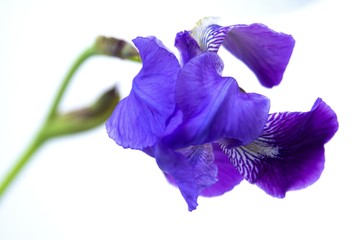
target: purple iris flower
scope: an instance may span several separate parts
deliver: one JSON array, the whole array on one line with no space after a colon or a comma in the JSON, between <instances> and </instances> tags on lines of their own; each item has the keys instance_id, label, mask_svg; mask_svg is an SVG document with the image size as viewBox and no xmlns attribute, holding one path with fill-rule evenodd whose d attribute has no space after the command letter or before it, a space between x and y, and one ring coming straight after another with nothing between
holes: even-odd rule
<instances>
[{"instance_id":1,"label":"purple iris flower","mask_svg":"<svg viewBox=\"0 0 360 240\"><path fill-rule=\"evenodd\" d=\"M278 34L261 24L247 26L242 24L226 27L211 25L190 31L178 33L175 44L181 54L181 62L155 37L137 38L133 41L139 51L144 66L133 81L133 86L129 96L121 100L106 124L108 134L121 147L141 150L155 158L158 165L170 182L178 186L191 211L197 208L197 196L218 196L230 190L244 179L257 185L271 195L284 198L286 191L305 187L316 181L322 172L324 161L324 145L335 133L338 127L335 113L319 98L310 112L304 113L283 113L269 114L270 103L266 97L255 93L245 93L238 85L234 78L222 76L223 63L216 51L222 45L226 46L230 51L252 69L263 85L270 87L279 83L290 57L294 42L290 35Z\"/></svg>"}]
</instances>

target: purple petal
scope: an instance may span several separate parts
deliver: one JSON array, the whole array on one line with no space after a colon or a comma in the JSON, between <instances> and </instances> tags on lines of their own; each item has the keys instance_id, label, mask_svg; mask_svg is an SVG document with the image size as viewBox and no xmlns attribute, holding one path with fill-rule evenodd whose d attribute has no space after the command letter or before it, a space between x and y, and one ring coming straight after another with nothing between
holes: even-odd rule
<instances>
[{"instance_id":1,"label":"purple petal","mask_svg":"<svg viewBox=\"0 0 360 240\"><path fill-rule=\"evenodd\" d=\"M276 32L261 24L253 24L251 25L236 25L229 27L224 27L231 29L226 36L223 46L235 56L245 63L256 75L262 85L270 88L277 85L281 82L282 78L291 56L295 43L295 41L291 35ZM224 28L220 28L219 31L224 31Z\"/></svg>"},{"instance_id":2,"label":"purple petal","mask_svg":"<svg viewBox=\"0 0 360 240\"><path fill-rule=\"evenodd\" d=\"M210 197L219 196L231 190L243 180L243 177L239 173L237 169L232 165L228 158L220 148L218 144L212 144L214 163L217 168L217 181L213 184L203 189L200 193L200 195L206 197ZM171 175L165 174L166 177L169 182L177 187L175 180Z\"/></svg>"},{"instance_id":3,"label":"purple petal","mask_svg":"<svg viewBox=\"0 0 360 240\"><path fill-rule=\"evenodd\" d=\"M241 24L224 27L214 24L210 24L207 26L202 26L202 32L195 34L201 36L199 40L201 46L204 51L217 52L221 45L222 45L235 56L246 64L255 74L263 86L270 88L280 83L291 56L295 42L291 35L276 32L270 29L266 26L262 24L257 24L247 25Z\"/></svg>"},{"instance_id":4,"label":"purple petal","mask_svg":"<svg viewBox=\"0 0 360 240\"><path fill-rule=\"evenodd\" d=\"M210 144L182 149L181 151L174 151L162 145L157 144L154 151L158 166L165 174L169 180L171 182L178 186L182 194L188 205L189 212L197 208L197 199L201 191L205 188L212 185L216 182L217 168L214 163L214 157L212 151L212 147Z\"/></svg>"},{"instance_id":5,"label":"purple petal","mask_svg":"<svg viewBox=\"0 0 360 240\"><path fill-rule=\"evenodd\" d=\"M232 165L228 158L220 148L218 144L212 144L214 157L214 163L217 167L218 171L217 177L218 181L214 184L206 188L201 192L201 196L209 197L218 196L223 194L233 189L233 187L239 184L243 179L243 178L239 173L236 168Z\"/></svg>"},{"instance_id":6,"label":"purple petal","mask_svg":"<svg viewBox=\"0 0 360 240\"><path fill-rule=\"evenodd\" d=\"M191 37L189 32L187 31L183 31L185 32L181 32L176 35L175 46L179 51L181 55L181 61L183 65L189 61L192 58L202 53L202 51L196 41L196 40Z\"/></svg>"},{"instance_id":7,"label":"purple petal","mask_svg":"<svg viewBox=\"0 0 360 240\"><path fill-rule=\"evenodd\" d=\"M241 92L235 79L227 77L220 77L223 66L221 59L214 53L203 53L189 61L180 72L176 86L175 97L177 104L183 115L183 122L170 136L166 137L169 144L176 148L203 144L216 141L222 138L229 138L236 139L239 143L246 144L252 141L258 137L262 130L268 117L269 105L269 100L265 97L258 94L248 94Z\"/></svg>"},{"instance_id":8,"label":"purple petal","mask_svg":"<svg viewBox=\"0 0 360 240\"><path fill-rule=\"evenodd\" d=\"M121 100L108 120L106 126L109 136L114 139L117 144L126 148L141 149L153 145L157 139L165 129L165 123L170 114L174 111L175 106L174 97L174 93L175 83L180 67L179 63L174 55L166 49L162 43L154 37L144 38L139 37L134 40L135 45L139 50L143 62L143 66L139 74L134 78L132 89L128 97Z\"/></svg>"},{"instance_id":9,"label":"purple petal","mask_svg":"<svg viewBox=\"0 0 360 240\"><path fill-rule=\"evenodd\" d=\"M303 113L297 112L288 112L271 114L262 134L257 140L250 144L245 146L234 148L227 148L226 145L222 145L223 150L225 151L234 165L244 177L248 181L257 185L269 194L275 197L283 198L288 190L294 190L304 188L318 180L324 168L324 144L330 140L336 132L338 128L338 124L336 115L333 110L319 98L315 103L311 111Z\"/></svg>"}]
</instances>

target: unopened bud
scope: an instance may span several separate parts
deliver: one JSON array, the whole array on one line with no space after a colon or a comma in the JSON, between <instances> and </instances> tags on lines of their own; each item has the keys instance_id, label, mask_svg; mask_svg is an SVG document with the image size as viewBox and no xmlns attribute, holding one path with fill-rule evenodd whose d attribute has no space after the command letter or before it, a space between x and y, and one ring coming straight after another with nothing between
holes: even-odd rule
<instances>
[{"instance_id":1,"label":"unopened bud","mask_svg":"<svg viewBox=\"0 0 360 240\"><path fill-rule=\"evenodd\" d=\"M113 87L100 96L94 103L87 107L77 110L55 116L49 123L47 128L43 130L46 137L54 137L64 135L71 134L88 130L92 129L102 124L109 118L120 99L117 89Z\"/></svg>"},{"instance_id":2,"label":"unopened bud","mask_svg":"<svg viewBox=\"0 0 360 240\"><path fill-rule=\"evenodd\" d=\"M111 37L99 36L96 40L95 46L98 53L101 54L109 56L117 57L123 59L131 60L139 62L141 61L140 58L139 54L136 48L132 45L124 40L113 38Z\"/></svg>"}]
</instances>

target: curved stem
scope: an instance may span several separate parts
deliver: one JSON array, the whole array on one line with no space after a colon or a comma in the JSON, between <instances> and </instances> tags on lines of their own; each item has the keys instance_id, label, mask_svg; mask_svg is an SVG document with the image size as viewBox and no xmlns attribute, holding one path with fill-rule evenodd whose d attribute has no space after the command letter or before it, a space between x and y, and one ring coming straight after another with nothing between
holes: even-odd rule
<instances>
[{"instance_id":1,"label":"curved stem","mask_svg":"<svg viewBox=\"0 0 360 240\"><path fill-rule=\"evenodd\" d=\"M94 47L89 47L91 48L86 49L76 60L65 77L59 90L57 93L47 117L46 121L47 121L53 117L56 116L59 104L68 85L73 76L80 66L86 60L90 57L96 54L96 49L95 51Z\"/></svg>"},{"instance_id":2,"label":"curved stem","mask_svg":"<svg viewBox=\"0 0 360 240\"><path fill-rule=\"evenodd\" d=\"M6 190L16 177L19 173L24 167L31 157L39 148L45 141L45 139L40 135L42 134L38 134L33 140L26 150L23 153L12 168L8 173L3 181L0 186L0 198L3 196Z\"/></svg>"},{"instance_id":3,"label":"curved stem","mask_svg":"<svg viewBox=\"0 0 360 240\"><path fill-rule=\"evenodd\" d=\"M49 137L46 133L46 129L50 124L52 120L57 116L58 112L58 107L65 92L73 76L85 60L92 56L98 54L93 46L87 49L77 58L67 74L64 79L51 106L51 107L43 125L37 135L36 134L29 146L15 163L15 164L10 170L3 181L0 184L0 198L2 197L9 186L29 161L33 155Z\"/></svg>"}]
</instances>

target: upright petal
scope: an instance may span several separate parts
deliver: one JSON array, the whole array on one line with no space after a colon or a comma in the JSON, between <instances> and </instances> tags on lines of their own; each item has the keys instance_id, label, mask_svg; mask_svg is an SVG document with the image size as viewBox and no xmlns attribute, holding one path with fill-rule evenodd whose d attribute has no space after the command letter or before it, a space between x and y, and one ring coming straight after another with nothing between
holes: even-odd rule
<instances>
[{"instance_id":1,"label":"upright petal","mask_svg":"<svg viewBox=\"0 0 360 240\"><path fill-rule=\"evenodd\" d=\"M185 32L181 32L176 35L175 46L179 51L181 55L181 61L183 65L189 61L192 58L202 53L202 51L196 41L193 39L188 31L183 31Z\"/></svg>"},{"instance_id":2,"label":"upright petal","mask_svg":"<svg viewBox=\"0 0 360 240\"><path fill-rule=\"evenodd\" d=\"M221 146L234 165L244 177L248 181L257 185L269 194L275 197L283 198L288 190L294 190L304 188L317 181L323 171L325 158L324 155L324 144L330 140L336 132L338 128L337 118L335 112L319 98L315 103L311 111L303 113L297 112L288 112L271 114L261 136L255 141L245 146L229 148L224 144Z\"/></svg>"},{"instance_id":3,"label":"upright petal","mask_svg":"<svg viewBox=\"0 0 360 240\"><path fill-rule=\"evenodd\" d=\"M155 145L154 151L158 166L165 174L169 180L169 181L178 186L180 191L187 203L189 211L196 209L197 205L197 199L201 191L205 188L214 184L217 180L216 176L217 174L217 168L214 162L214 157L212 151L212 146L208 144L200 146L190 147L177 151L172 150L162 143Z\"/></svg>"},{"instance_id":4,"label":"upright petal","mask_svg":"<svg viewBox=\"0 0 360 240\"><path fill-rule=\"evenodd\" d=\"M139 51L143 64L142 68L138 75L134 78L132 89L128 97L119 102L112 115L107 121L106 126L109 136L114 139L117 144L126 148L141 149L153 145L157 139L165 129L165 123L169 115L175 110L174 93L175 83L180 67L175 55L168 51L160 41L153 37L143 38L137 37L134 42Z\"/></svg>"},{"instance_id":5,"label":"upright petal","mask_svg":"<svg viewBox=\"0 0 360 240\"><path fill-rule=\"evenodd\" d=\"M192 32L192 35L198 43L203 51L217 52L221 44L235 56L246 64L255 74L262 85L270 88L280 83L291 56L296 41L289 35L273 31L263 24L253 24L249 25L241 24L223 27L215 24L212 18L205 18L199 22Z\"/></svg>"},{"instance_id":6,"label":"upright petal","mask_svg":"<svg viewBox=\"0 0 360 240\"><path fill-rule=\"evenodd\" d=\"M248 93L248 94L241 92L235 79L228 77L220 77L223 66L221 59L214 53L203 53L189 61L180 72L176 86L175 95L176 102L183 115L183 121L173 133L165 137L170 145L176 148L203 144L216 141L222 138L228 138L235 139L243 144L247 144L256 139L260 134L265 124L268 115L269 107L269 100L265 97L258 94Z\"/></svg>"}]
</instances>

